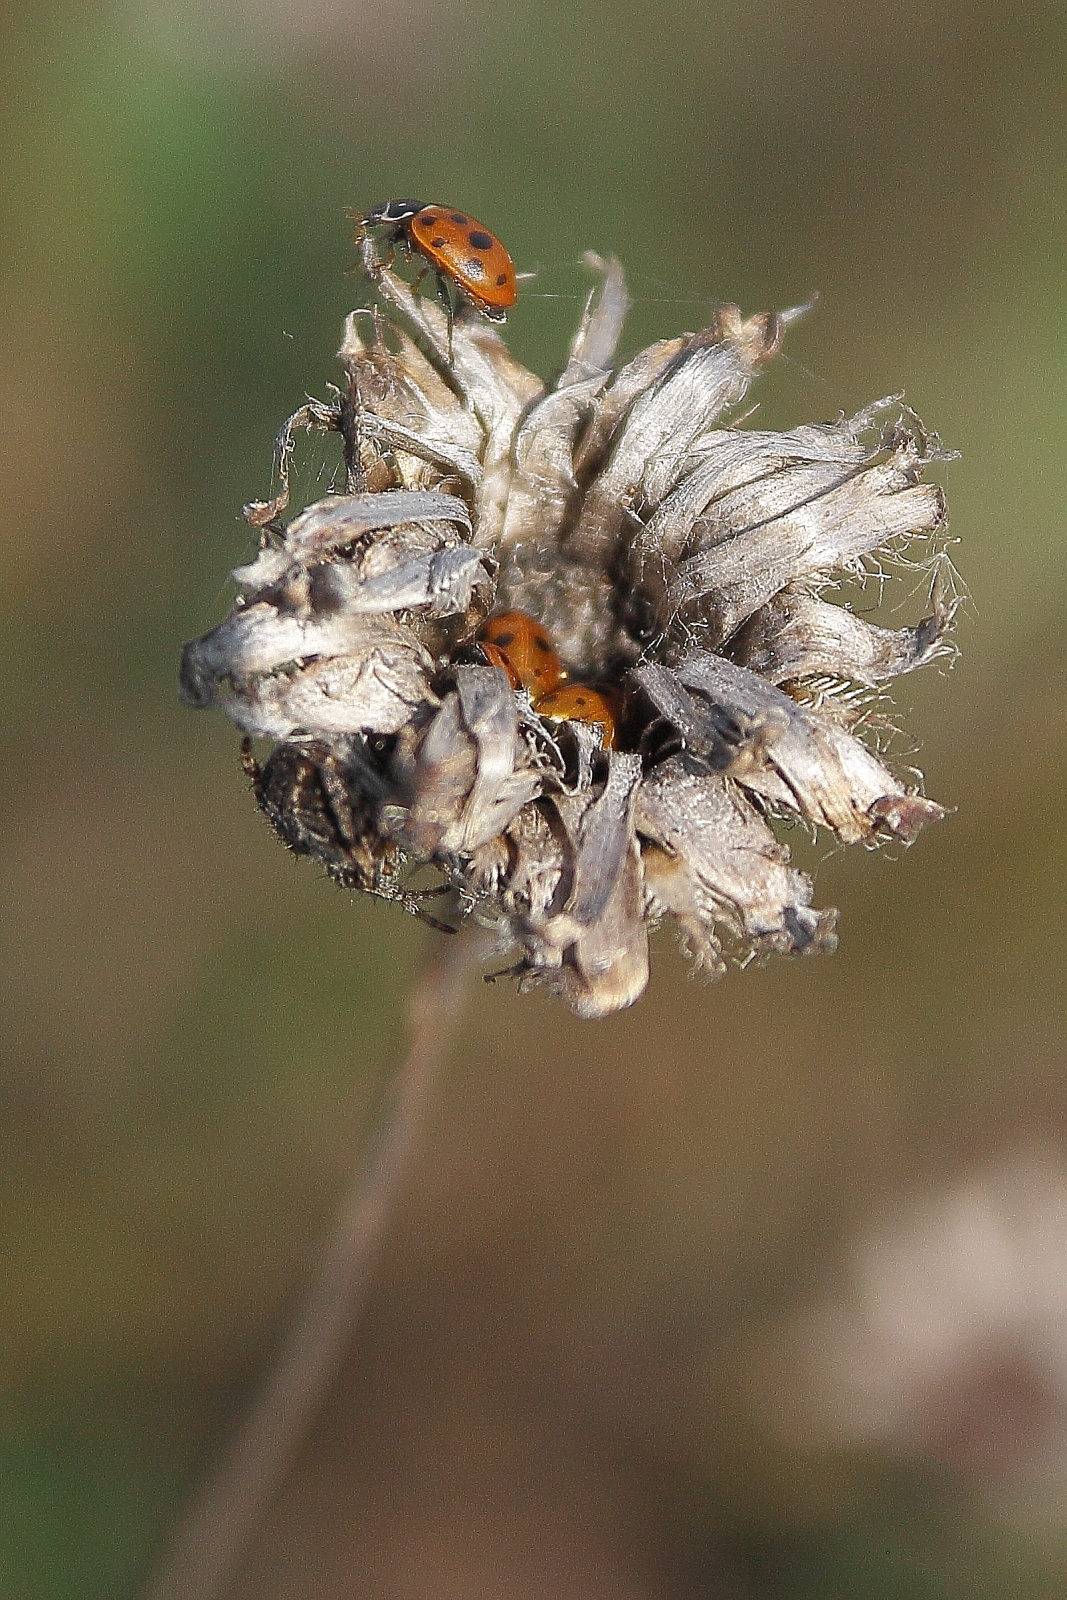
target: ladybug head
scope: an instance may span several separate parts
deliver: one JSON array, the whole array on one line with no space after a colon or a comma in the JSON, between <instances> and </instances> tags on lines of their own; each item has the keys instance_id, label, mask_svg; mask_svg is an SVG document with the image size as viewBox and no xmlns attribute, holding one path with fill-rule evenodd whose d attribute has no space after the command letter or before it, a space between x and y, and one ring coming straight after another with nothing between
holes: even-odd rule
<instances>
[{"instance_id":1,"label":"ladybug head","mask_svg":"<svg viewBox=\"0 0 1067 1600\"><path fill-rule=\"evenodd\" d=\"M408 220L426 207L424 203L410 198L389 201L366 212L361 219L364 226L370 227L382 224L397 223Z\"/></svg>"}]
</instances>

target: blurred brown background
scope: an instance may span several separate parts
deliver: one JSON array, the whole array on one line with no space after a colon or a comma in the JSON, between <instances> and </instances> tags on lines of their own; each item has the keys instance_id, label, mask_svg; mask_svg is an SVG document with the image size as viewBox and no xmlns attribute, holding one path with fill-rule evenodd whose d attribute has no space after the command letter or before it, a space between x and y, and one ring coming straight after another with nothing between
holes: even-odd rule
<instances>
[{"instance_id":1,"label":"blurred brown background","mask_svg":"<svg viewBox=\"0 0 1067 1600\"><path fill-rule=\"evenodd\" d=\"M272 432L307 390L323 395L345 311L358 299L342 208L412 194L463 204L502 235L522 269L539 269L509 327L517 353L546 374L561 357L585 289L583 249L618 250L636 298L626 349L703 322L719 298L756 310L823 295L755 394L770 426L827 418L899 389L963 459L944 472L966 582L959 667L899 685L932 796L959 809L904 857L831 854L819 868L818 901L841 906L840 954L696 983L663 937L649 994L633 1013L579 1025L555 1003L478 985L343 1376L243 1571L241 1596L546 1597L772 1596L776 1600L928 1600L1062 1595L1067 1579L1067 1087L1064 984L1065 189L1065 13L1035 4L556 3L132 0L123 6L68 3L6 14L3 131L5 733L0 1593L15 1600L95 1600L132 1594L195 1477L240 1409L300 1293L397 1054L405 990L430 936L392 909L351 901L278 848L250 804L231 728L176 704L177 650L224 614L227 569L251 548L239 504L269 489ZM311 498L330 469L324 445L304 450L297 493Z\"/></svg>"}]
</instances>

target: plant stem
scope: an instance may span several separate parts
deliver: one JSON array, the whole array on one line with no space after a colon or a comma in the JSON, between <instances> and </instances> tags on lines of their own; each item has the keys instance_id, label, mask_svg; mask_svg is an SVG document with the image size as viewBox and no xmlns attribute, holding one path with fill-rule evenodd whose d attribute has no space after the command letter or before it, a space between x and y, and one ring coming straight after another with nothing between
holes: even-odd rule
<instances>
[{"instance_id":1,"label":"plant stem","mask_svg":"<svg viewBox=\"0 0 1067 1600\"><path fill-rule=\"evenodd\" d=\"M446 1058L462 1008L468 975L482 953L480 939L463 933L438 941L409 1002L407 1056L391 1088L372 1147L363 1157L340 1211L315 1284L283 1342L263 1390L184 1515L171 1548L144 1592L144 1600L220 1600L233 1576L255 1526L280 1485L336 1375L347 1344L359 1320L388 1219L414 1151L436 1076Z\"/></svg>"}]
</instances>

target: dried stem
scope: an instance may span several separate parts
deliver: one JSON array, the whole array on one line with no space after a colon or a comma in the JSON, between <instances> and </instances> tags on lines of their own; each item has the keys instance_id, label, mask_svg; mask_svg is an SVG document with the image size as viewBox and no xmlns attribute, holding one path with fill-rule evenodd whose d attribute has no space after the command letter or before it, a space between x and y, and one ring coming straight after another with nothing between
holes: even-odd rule
<instances>
[{"instance_id":1,"label":"dried stem","mask_svg":"<svg viewBox=\"0 0 1067 1600\"><path fill-rule=\"evenodd\" d=\"M284 1342L262 1392L209 1477L188 1508L169 1553L145 1591L145 1600L216 1600L224 1594L256 1524L278 1488L329 1389L361 1313L388 1218L412 1156L436 1076L445 1058L460 1014L468 975L482 953L480 940L466 933L438 943L409 1004L407 1057L393 1086L373 1148L363 1158L342 1206L316 1282Z\"/></svg>"}]
</instances>

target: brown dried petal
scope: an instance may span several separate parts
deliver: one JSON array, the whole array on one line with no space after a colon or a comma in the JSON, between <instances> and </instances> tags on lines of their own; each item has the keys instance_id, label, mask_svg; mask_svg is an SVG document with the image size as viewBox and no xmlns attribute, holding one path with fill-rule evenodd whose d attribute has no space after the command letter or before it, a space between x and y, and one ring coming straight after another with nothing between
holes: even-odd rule
<instances>
[{"instance_id":1,"label":"brown dried petal","mask_svg":"<svg viewBox=\"0 0 1067 1600\"><path fill-rule=\"evenodd\" d=\"M468 409L462 398L406 334L397 334L399 348L395 353L386 346L380 321L373 321L375 337L370 344L363 339L359 326L367 314L353 313L346 321L339 358L348 375L352 430L371 438L382 429L389 444L395 443L388 431L399 428L399 442L410 454L432 461L435 451L445 457L451 470L481 478L480 456L484 435L476 416ZM405 440L403 429L412 437Z\"/></svg>"},{"instance_id":2,"label":"brown dried petal","mask_svg":"<svg viewBox=\"0 0 1067 1600\"><path fill-rule=\"evenodd\" d=\"M548 983L580 1017L596 1017L621 1008L637 999L647 984L647 938L643 924L643 896L640 862L632 821L634 803L641 777L640 758L611 753L607 778L599 795L555 795L552 804L564 828L570 861L569 890L565 905L553 915L524 918L524 952L529 980ZM561 887L568 880L561 872Z\"/></svg>"},{"instance_id":3,"label":"brown dried petal","mask_svg":"<svg viewBox=\"0 0 1067 1600\"><path fill-rule=\"evenodd\" d=\"M636 841L631 834L625 856L604 910L591 926L581 928L573 942L564 948L558 974L550 983L576 1016L589 1020L609 1015L634 1003L643 994L648 982L648 940L643 918L643 881L641 861Z\"/></svg>"},{"instance_id":4,"label":"brown dried petal","mask_svg":"<svg viewBox=\"0 0 1067 1600\"><path fill-rule=\"evenodd\" d=\"M262 528L273 522L288 505L290 495L289 472L291 459L295 446L295 434L298 429L326 432L340 430L340 410L338 406L310 400L286 420L275 439L275 466L281 486L278 494L270 500L249 502L242 509L242 515L253 527Z\"/></svg>"},{"instance_id":5,"label":"brown dried petal","mask_svg":"<svg viewBox=\"0 0 1067 1600\"><path fill-rule=\"evenodd\" d=\"M434 468L443 476L453 476L465 482L473 495L477 496L481 488L483 475L479 457L473 450L448 439L417 432L397 422L388 420L362 409L354 419L356 430L361 438L387 447L395 455L414 457Z\"/></svg>"},{"instance_id":6,"label":"brown dried petal","mask_svg":"<svg viewBox=\"0 0 1067 1600\"><path fill-rule=\"evenodd\" d=\"M420 728L411 724L402 729L391 771L402 797L408 801L406 812L398 808L398 838L415 859L428 862L438 850L446 833L459 824L464 806L475 780L477 769L476 746L464 727L457 693L446 694L438 713Z\"/></svg>"}]
</instances>

